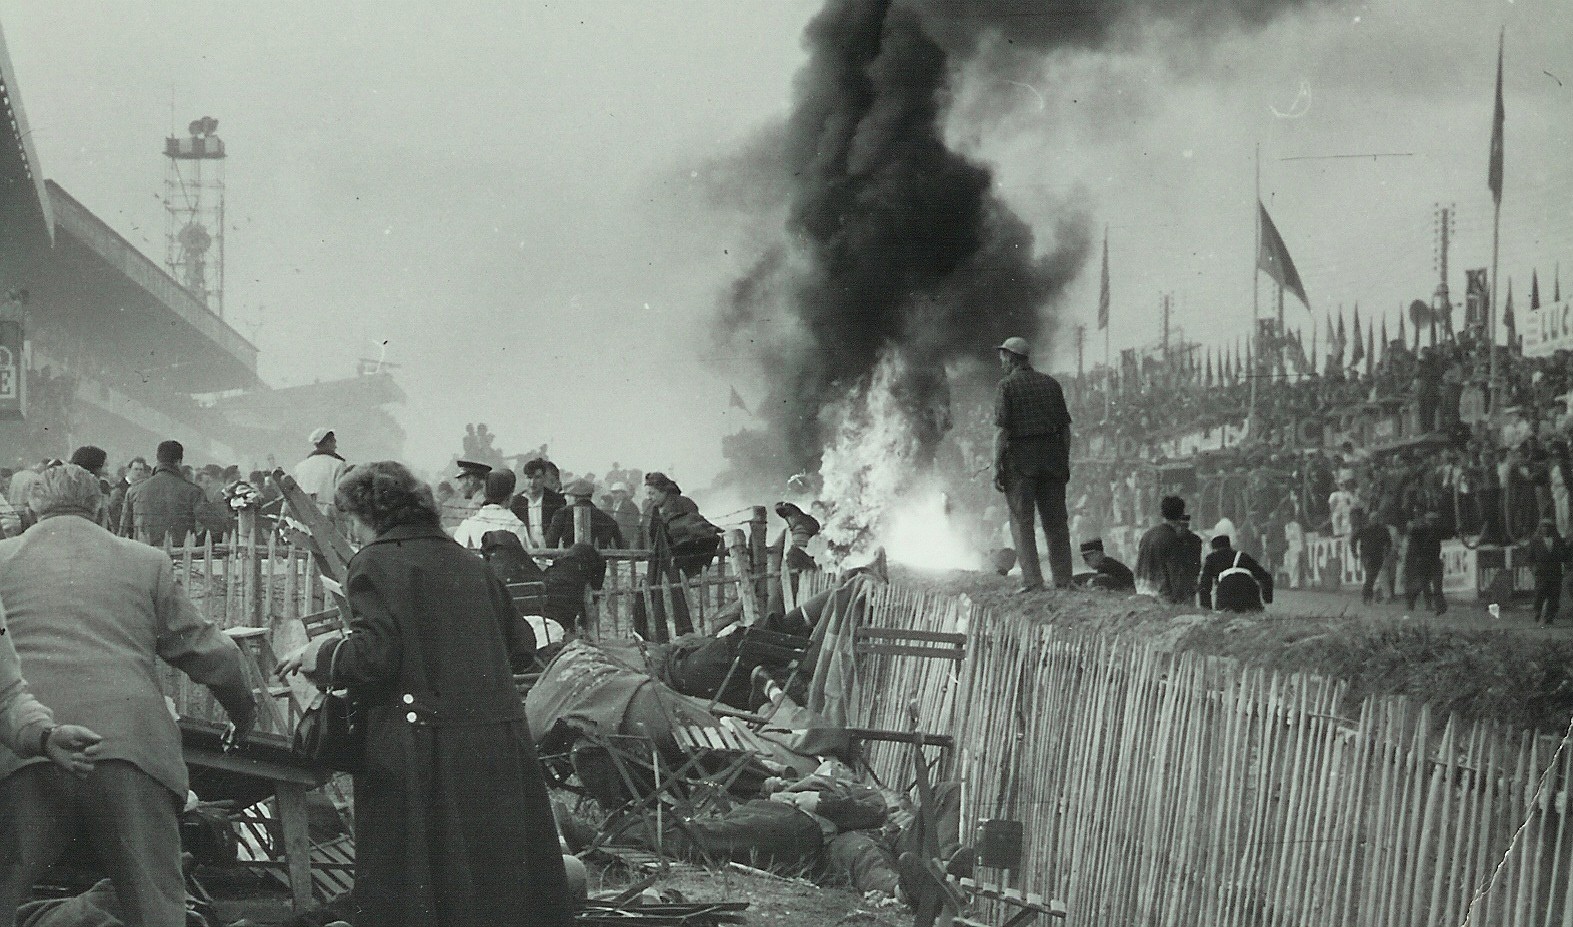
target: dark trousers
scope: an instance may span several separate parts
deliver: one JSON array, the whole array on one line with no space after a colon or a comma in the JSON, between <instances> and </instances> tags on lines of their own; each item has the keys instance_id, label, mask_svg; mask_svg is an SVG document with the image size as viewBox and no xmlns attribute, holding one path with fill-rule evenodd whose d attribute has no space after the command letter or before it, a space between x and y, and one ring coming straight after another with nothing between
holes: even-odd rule
<instances>
[{"instance_id":1,"label":"dark trousers","mask_svg":"<svg viewBox=\"0 0 1573 927\"><path fill-rule=\"evenodd\" d=\"M1004 481L1012 532L1024 583L1028 586L1042 585L1043 581L1036 541L1035 522L1040 517L1048 547L1051 574L1056 587L1068 587L1072 580L1073 570L1066 504L1066 480L1052 473L1049 464L1032 453L1017 454L1007 451Z\"/></svg>"},{"instance_id":2,"label":"dark trousers","mask_svg":"<svg viewBox=\"0 0 1573 927\"><path fill-rule=\"evenodd\" d=\"M1362 556L1361 563L1364 576L1362 592L1363 602L1368 604L1373 602L1375 589L1384 563L1384 559L1369 559Z\"/></svg>"},{"instance_id":3,"label":"dark trousers","mask_svg":"<svg viewBox=\"0 0 1573 927\"><path fill-rule=\"evenodd\" d=\"M1533 612L1537 623L1550 624L1557 616L1560 604L1562 577L1553 578L1537 578L1535 583Z\"/></svg>"},{"instance_id":4,"label":"dark trousers","mask_svg":"<svg viewBox=\"0 0 1573 927\"><path fill-rule=\"evenodd\" d=\"M1447 609L1442 588L1443 580L1443 565L1439 559L1433 564L1419 564L1405 572L1406 603L1408 608L1414 608L1418 596L1424 591L1433 610L1439 615Z\"/></svg>"},{"instance_id":5,"label":"dark trousers","mask_svg":"<svg viewBox=\"0 0 1573 927\"><path fill-rule=\"evenodd\" d=\"M18 906L26 899L34 882L66 849L73 836L80 833L89 840L115 888L128 927L184 927L186 891L181 870L178 811L183 799L128 761L101 761L85 779L78 779L50 763L28 765L0 781L0 927L13 927Z\"/></svg>"}]
</instances>

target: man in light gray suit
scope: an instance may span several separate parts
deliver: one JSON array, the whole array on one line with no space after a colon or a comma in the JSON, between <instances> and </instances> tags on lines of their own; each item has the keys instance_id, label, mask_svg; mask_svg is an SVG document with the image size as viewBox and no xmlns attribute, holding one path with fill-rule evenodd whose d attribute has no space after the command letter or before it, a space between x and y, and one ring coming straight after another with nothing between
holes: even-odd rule
<instances>
[{"instance_id":1,"label":"man in light gray suit","mask_svg":"<svg viewBox=\"0 0 1573 927\"><path fill-rule=\"evenodd\" d=\"M250 730L256 709L237 645L199 614L175 580L170 556L155 548L114 536L94 521L99 506L99 481L80 467L65 464L40 474L31 491L31 504L41 521L19 538L0 542L0 602L4 602L9 632L32 691L63 724L85 725L102 736L93 770L80 778L0 746L0 927L8 927L36 877L61 854L75 829L84 829L107 870L131 927L182 927L185 923L178 817L189 786L179 731L161 693L158 657L212 690L241 735Z\"/></svg>"}]
</instances>

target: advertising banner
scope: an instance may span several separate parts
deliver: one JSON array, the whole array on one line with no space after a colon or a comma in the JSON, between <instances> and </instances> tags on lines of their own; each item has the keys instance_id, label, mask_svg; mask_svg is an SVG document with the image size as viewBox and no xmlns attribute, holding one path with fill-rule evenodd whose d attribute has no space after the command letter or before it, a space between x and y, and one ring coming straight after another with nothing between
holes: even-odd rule
<instances>
[{"instance_id":1,"label":"advertising banner","mask_svg":"<svg viewBox=\"0 0 1573 927\"><path fill-rule=\"evenodd\" d=\"M20 420L24 413L24 398L23 327L21 321L13 315L0 313L0 421Z\"/></svg>"},{"instance_id":2,"label":"advertising banner","mask_svg":"<svg viewBox=\"0 0 1573 927\"><path fill-rule=\"evenodd\" d=\"M1573 297L1559 302L1542 305L1539 309L1525 312L1519 326L1523 339L1523 351L1526 356L1535 357L1550 356L1560 349L1573 349Z\"/></svg>"}]
</instances>

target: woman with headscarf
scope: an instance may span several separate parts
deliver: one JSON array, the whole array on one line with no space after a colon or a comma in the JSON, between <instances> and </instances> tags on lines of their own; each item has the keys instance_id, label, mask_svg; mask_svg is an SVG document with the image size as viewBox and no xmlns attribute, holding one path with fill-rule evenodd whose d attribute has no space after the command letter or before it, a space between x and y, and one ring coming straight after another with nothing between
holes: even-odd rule
<instances>
[{"instance_id":1,"label":"woman with headscarf","mask_svg":"<svg viewBox=\"0 0 1573 927\"><path fill-rule=\"evenodd\" d=\"M646 579L651 592L648 616L643 601L636 599L635 616L636 631L648 639L664 641L667 637L665 602L669 592L672 605L672 629L678 635L693 631L683 582L705 570L715 558L721 543L720 530L702 517L695 502L683 495L679 485L660 471L645 475L648 532L652 550Z\"/></svg>"},{"instance_id":2,"label":"woman with headscarf","mask_svg":"<svg viewBox=\"0 0 1573 927\"><path fill-rule=\"evenodd\" d=\"M352 615L347 637L318 640L280 665L280 674L300 670L323 689L348 688L368 727L365 766L355 777L357 870L354 891L359 923L395 927L566 927L573 917L554 822L512 673L528 666L530 636L521 632L506 588L481 559L466 551L443 531L432 495L402 465L390 461L362 465L339 482L335 504L375 536L350 562L344 587Z\"/></svg>"}]
</instances>

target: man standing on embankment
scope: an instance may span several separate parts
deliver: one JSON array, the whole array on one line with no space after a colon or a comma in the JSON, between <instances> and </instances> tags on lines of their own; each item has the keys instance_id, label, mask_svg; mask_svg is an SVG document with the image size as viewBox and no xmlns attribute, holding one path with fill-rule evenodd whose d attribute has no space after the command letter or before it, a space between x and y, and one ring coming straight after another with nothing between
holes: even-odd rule
<instances>
[{"instance_id":1,"label":"man standing on embankment","mask_svg":"<svg viewBox=\"0 0 1573 927\"><path fill-rule=\"evenodd\" d=\"M1032 592L1044 587L1035 534L1035 518L1041 517L1049 555L1051 575L1056 588L1068 588L1072 578L1071 548L1066 507L1066 485L1069 479L1070 419L1062 388L1054 378L1031 368L1029 361L1030 348L1024 338L1010 337L997 348L1005 374L997 389L995 413L996 429L994 479L996 489L1006 494L1012 532L1024 581L1020 592Z\"/></svg>"}]
</instances>

